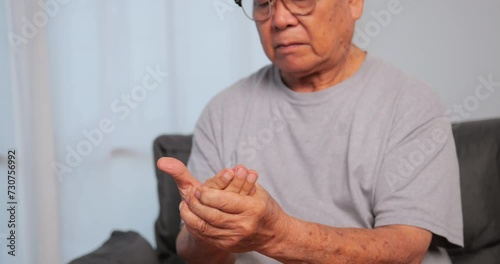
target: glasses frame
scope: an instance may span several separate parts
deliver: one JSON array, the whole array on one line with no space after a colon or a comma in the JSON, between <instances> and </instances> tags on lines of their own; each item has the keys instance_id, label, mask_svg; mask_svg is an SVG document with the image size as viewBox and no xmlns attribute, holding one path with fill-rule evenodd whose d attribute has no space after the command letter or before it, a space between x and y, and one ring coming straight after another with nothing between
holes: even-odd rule
<instances>
[{"instance_id":1,"label":"glasses frame","mask_svg":"<svg viewBox=\"0 0 500 264\"><path fill-rule=\"evenodd\" d=\"M273 8L272 6L279 0L266 0L269 4L269 10L268 14L265 18L258 20L253 18L253 15L251 16L247 14L242 5L242 1L246 1L244 0L235 0L235 2L242 10L246 17L253 21L260 22L266 21L268 19L272 16ZM302 13L292 12L288 6L287 3L288 0L283 0L283 3L286 9L291 13L296 16L304 16L308 15L315 9L316 5L316 0L314 0L314 4L312 8L308 12L304 13ZM252 0L245 0L248 1L254 1Z\"/></svg>"}]
</instances>

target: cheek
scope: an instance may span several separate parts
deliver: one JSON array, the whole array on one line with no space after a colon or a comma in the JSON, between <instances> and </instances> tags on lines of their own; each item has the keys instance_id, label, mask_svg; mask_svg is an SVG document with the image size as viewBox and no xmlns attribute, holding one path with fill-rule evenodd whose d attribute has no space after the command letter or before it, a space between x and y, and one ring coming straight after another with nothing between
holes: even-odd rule
<instances>
[{"instance_id":1,"label":"cheek","mask_svg":"<svg viewBox=\"0 0 500 264\"><path fill-rule=\"evenodd\" d=\"M274 51L272 47L272 40L271 31L264 25L257 25L257 28L262 46L266 54L270 59L274 57Z\"/></svg>"},{"instance_id":2,"label":"cheek","mask_svg":"<svg viewBox=\"0 0 500 264\"><path fill-rule=\"evenodd\" d=\"M311 48L314 54L319 55L317 56L325 55L332 46L332 42L335 38L335 30L328 26L328 23L323 23L321 24L317 24L317 26L308 27L306 24L305 28L305 32L311 44ZM314 23L309 25L315 25Z\"/></svg>"},{"instance_id":3,"label":"cheek","mask_svg":"<svg viewBox=\"0 0 500 264\"><path fill-rule=\"evenodd\" d=\"M353 31L349 26L349 22L346 17L339 16L335 17L333 16L329 16L324 18L325 23L318 23L319 27L309 28L310 35L312 40L314 40L314 47L318 53L330 53L335 52L342 46L349 43L352 36Z\"/></svg>"}]
</instances>

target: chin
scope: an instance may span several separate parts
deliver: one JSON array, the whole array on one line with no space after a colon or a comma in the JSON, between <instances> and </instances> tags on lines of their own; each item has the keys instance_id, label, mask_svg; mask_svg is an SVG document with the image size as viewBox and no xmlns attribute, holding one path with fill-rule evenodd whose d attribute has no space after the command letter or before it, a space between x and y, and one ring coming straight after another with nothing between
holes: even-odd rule
<instances>
[{"instance_id":1,"label":"chin","mask_svg":"<svg viewBox=\"0 0 500 264\"><path fill-rule=\"evenodd\" d=\"M307 74L313 67L303 59L292 60L288 59L277 59L273 61L273 63L280 71L290 73L296 73L301 75L303 74Z\"/></svg>"}]
</instances>

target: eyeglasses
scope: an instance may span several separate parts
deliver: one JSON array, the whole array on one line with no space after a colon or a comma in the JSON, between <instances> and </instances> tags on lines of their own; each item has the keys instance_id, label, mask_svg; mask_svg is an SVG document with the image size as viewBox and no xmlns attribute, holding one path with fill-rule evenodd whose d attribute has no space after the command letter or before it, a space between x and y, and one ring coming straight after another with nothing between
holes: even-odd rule
<instances>
[{"instance_id":1,"label":"eyeglasses","mask_svg":"<svg viewBox=\"0 0 500 264\"><path fill-rule=\"evenodd\" d=\"M243 10L245 14L249 19L260 22L267 20L272 14L272 5L276 4L277 0L235 0L235 3L240 6ZM304 16L302 15L307 15L312 12L316 4L316 0L282 0L284 5L288 11L295 15Z\"/></svg>"}]
</instances>

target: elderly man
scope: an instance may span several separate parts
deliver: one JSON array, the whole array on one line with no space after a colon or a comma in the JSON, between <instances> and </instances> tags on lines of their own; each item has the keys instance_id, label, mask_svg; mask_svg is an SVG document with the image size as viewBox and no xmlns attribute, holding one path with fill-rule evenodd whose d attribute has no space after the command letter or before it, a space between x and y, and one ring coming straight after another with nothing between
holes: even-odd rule
<instances>
[{"instance_id":1,"label":"elderly man","mask_svg":"<svg viewBox=\"0 0 500 264\"><path fill-rule=\"evenodd\" d=\"M426 86L352 44L355 21L362 16L364 0L236 0L247 16L255 21L264 51L273 64L241 80L215 97L205 109L197 124L188 170L180 161L169 158L159 160L158 167L174 177L184 200L179 206L184 225L177 239L177 252L189 263L357 263L448 263L449 259L444 248L463 244L461 205L457 162L450 124L438 99ZM233 169L223 169L237 164L244 164Z\"/></svg>"}]
</instances>

